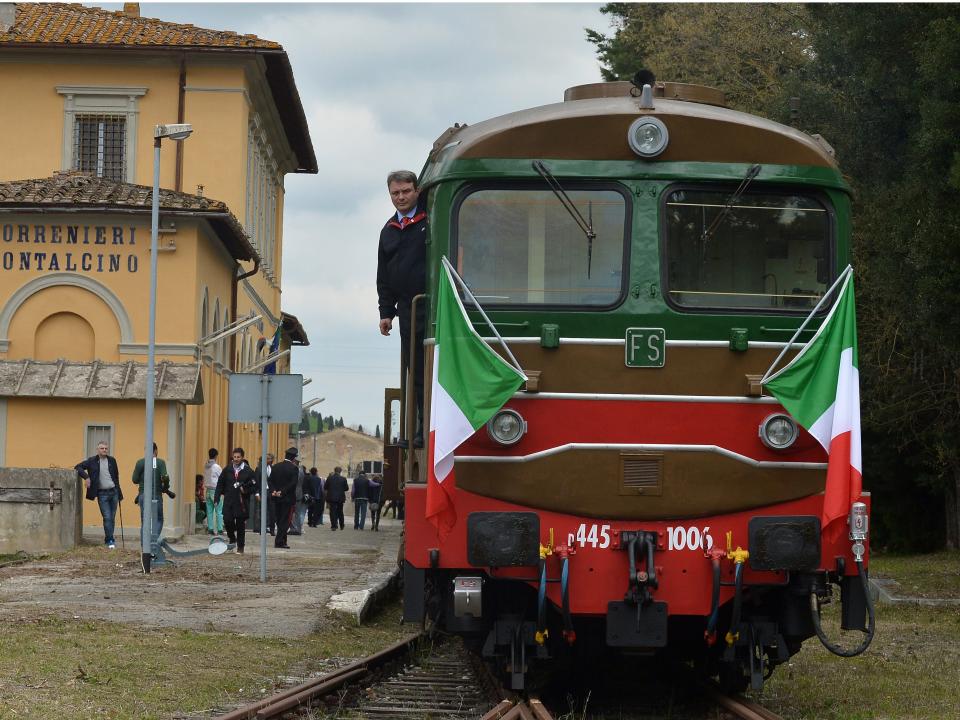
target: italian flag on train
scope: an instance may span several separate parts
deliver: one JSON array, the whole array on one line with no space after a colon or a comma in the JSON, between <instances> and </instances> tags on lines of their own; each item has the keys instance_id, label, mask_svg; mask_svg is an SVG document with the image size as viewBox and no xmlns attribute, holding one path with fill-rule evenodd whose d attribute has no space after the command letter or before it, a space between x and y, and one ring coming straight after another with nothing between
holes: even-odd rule
<instances>
[{"instance_id":1,"label":"italian flag on train","mask_svg":"<svg viewBox=\"0 0 960 720\"><path fill-rule=\"evenodd\" d=\"M488 421L520 387L527 378L490 348L471 325L453 281L449 265L444 261L438 285L436 333L433 354L433 373L430 408L430 431L429 446L433 461L429 464L426 503L426 518L436 527L441 541L449 534L457 519L453 498L455 492L454 451Z\"/></svg>"},{"instance_id":2,"label":"italian flag on train","mask_svg":"<svg viewBox=\"0 0 960 720\"><path fill-rule=\"evenodd\" d=\"M789 364L766 381L765 385L784 407L827 450L829 457L823 510L821 520L822 532L830 542L839 539L846 529L845 523L851 504L859 499L862 488L861 433L858 360L854 292L852 272L848 271L837 300L817 333Z\"/></svg>"}]
</instances>

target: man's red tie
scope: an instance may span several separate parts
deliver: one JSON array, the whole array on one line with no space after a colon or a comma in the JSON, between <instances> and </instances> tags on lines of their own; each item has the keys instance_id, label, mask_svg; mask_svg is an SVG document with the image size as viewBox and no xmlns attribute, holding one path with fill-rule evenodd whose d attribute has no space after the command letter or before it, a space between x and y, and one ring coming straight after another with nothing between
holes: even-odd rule
<instances>
[{"instance_id":1,"label":"man's red tie","mask_svg":"<svg viewBox=\"0 0 960 720\"><path fill-rule=\"evenodd\" d=\"M403 217L402 217L400 222L401 228L405 228L411 221L410 217L405 216Z\"/></svg>"}]
</instances>

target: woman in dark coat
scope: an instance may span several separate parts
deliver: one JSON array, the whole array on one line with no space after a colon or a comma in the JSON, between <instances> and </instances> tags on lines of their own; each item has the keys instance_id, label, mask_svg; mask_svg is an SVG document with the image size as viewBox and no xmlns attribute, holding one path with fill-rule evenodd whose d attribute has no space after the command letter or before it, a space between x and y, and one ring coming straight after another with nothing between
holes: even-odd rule
<instances>
[{"instance_id":1,"label":"woman in dark coat","mask_svg":"<svg viewBox=\"0 0 960 720\"><path fill-rule=\"evenodd\" d=\"M220 498L224 497L223 510L224 526L228 534L229 543L236 543L238 553L243 555L245 543L245 522L249 514L250 495L256 491L257 479L254 472L246 462L244 450L238 447L232 451L232 464L223 470L217 482L214 504L218 503Z\"/></svg>"}]
</instances>

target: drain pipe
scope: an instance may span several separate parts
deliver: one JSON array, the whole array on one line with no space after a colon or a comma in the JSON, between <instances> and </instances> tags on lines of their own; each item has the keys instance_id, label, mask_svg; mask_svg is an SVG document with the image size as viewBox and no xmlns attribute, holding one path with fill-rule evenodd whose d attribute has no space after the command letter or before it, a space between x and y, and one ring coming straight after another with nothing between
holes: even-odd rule
<instances>
[{"instance_id":1,"label":"drain pipe","mask_svg":"<svg viewBox=\"0 0 960 720\"><path fill-rule=\"evenodd\" d=\"M249 272L238 275L236 271L242 269L238 262L234 273L231 286L230 317L230 321L235 322L237 315L238 289L239 282L256 274L260 267L261 261L259 256L255 256L253 268ZM230 360L229 365L232 371L236 367L235 363L236 351L236 338L237 332L230 335ZM228 421L227 434L227 444L228 452L232 452L234 446L233 439L233 423Z\"/></svg>"},{"instance_id":2,"label":"drain pipe","mask_svg":"<svg viewBox=\"0 0 960 720\"><path fill-rule=\"evenodd\" d=\"M186 54L181 52L180 62L178 88L178 98L177 123L185 123L185 96L186 74ZM183 142L176 143L175 178L175 190L182 193L183 175Z\"/></svg>"}]
</instances>

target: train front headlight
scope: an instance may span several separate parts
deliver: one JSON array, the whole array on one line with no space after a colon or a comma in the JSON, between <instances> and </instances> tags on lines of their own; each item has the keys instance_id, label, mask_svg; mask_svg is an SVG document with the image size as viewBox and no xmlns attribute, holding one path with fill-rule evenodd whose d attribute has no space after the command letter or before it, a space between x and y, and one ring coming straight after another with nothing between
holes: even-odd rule
<instances>
[{"instance_id":1,"label":"train front headlight","mask_svg":"<svg viewBox=\"0 0 960 720\"><path fill-rule=\"evenodd\" d=\"M628 131L628 143L631 149L638 155L644 158L651 158L660 154L665 150L669 140L669 133L664 123L657 118L650 116L644 116L633 121Z\"/></svg>"},{"instance_id":2,"label":"train front headlight","mask_svg":"<svg viewBox=\"0 0 960 720\"><path fill-rule=\"evenodd\" d=\"M501 409L487 424L487 430L490 437L499 444L506 446L512 445L518 442L526 432L527 424L519 413L511 409Z\"/></svg>"},{"instance_id":3,"label":"train front headlight","mask_svg":"<svg viewBox=\"0 0 960 720\"><path fill-rule=\"evenodd\" d=\"M764 419L759 428L759 435L763 443L768 447L775 450L782 450L790 447L796 440L798 436L798 429L795 421L788 415L781 413L775 413Z\"/></svg>"}]
</instances>

